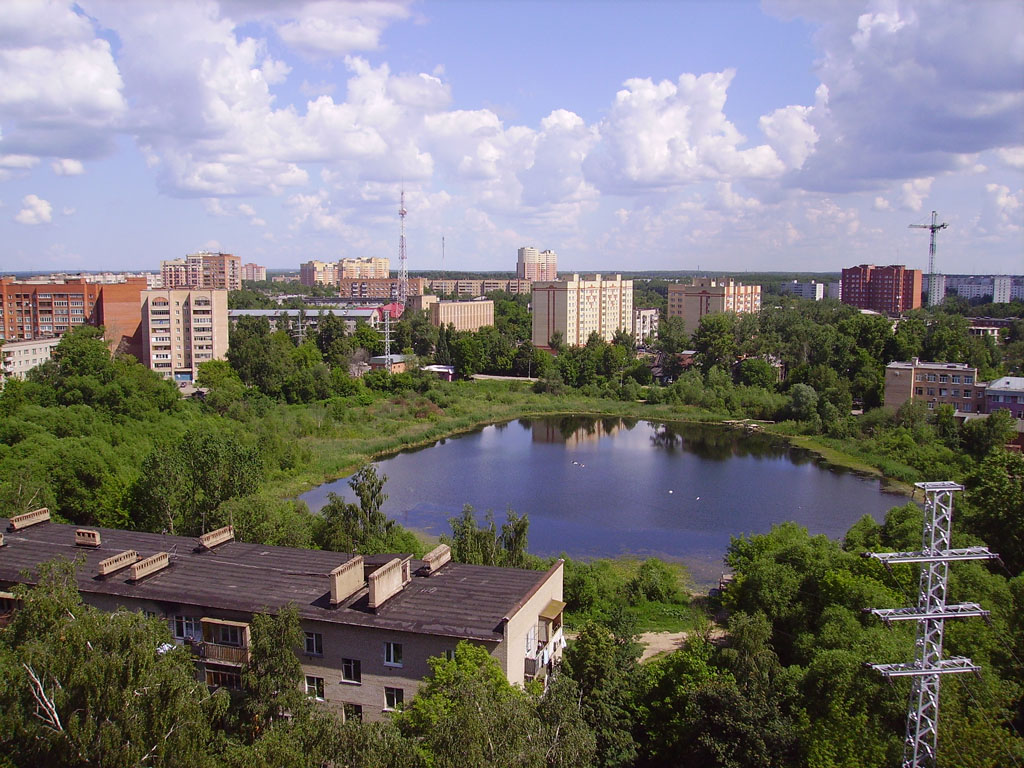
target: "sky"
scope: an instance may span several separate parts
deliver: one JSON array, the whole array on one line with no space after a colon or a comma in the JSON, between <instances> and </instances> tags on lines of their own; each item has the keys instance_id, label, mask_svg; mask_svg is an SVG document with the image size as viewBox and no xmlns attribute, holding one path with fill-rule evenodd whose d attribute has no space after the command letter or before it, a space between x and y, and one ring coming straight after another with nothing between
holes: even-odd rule
<instances>
[{"instance_id":1,"label":"sky","mask_svg":"<svg viewBox=\"0 0 1024 768\"><path fill-rule=\"evenodd\" d=\"M404 188L409 270L512 271L522 245L557 251L560 271L700 270L710 274L762 271L828 272L862 262L928 267L928 231L909 227L939 212L938 272L1024 274L1024 4L1016 0L691 0L656 1L298 0L0 0L0 271L158 270L160 261L204 249L229 252L272 269L295 269L304 261L385 255L398 269L399 195Z\"/></svg>"}]
</instances>

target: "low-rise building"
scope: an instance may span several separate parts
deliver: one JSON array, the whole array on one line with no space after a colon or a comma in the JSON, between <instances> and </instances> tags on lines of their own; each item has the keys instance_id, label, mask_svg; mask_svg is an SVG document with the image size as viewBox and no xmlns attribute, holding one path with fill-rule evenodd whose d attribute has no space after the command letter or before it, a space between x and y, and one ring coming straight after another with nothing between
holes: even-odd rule
<instances>
[{"instance_id":1,"label":"low-rise building","mask_svg":"<svg viewBox=\"0 0 1024 768\"><path fill-rule=\"evenodd\" d=\"M0 590L37 581L40 564L61 556L74 563L77 586L84 601L102 610L140 611L166 622L175 641L192 649L199 678L212 687L242 688L242 670L251 657L251 622L255 612L274 613L292 604L298 611L305 642L299 652L306 693L347 715L377 721L410 700L429 671L428 658L451 653L460 640L486 647L512 685L543 678L562 654L562 561L544 571L457 564L443 544L420 561L404 554L365 556L236 542L230 527L195 538L100 528L83 530L50 521L42 511L11 520L0 519L5 534L0 553Z\"/></svg>"},{"instance_id":2,"label":"low-rise building","mask_svg":"<svg viewBox=\"0 0 1024 768\"><path fill-rule=\"evenodd\" d=\"M941 404L951 404L956 411L967 413L983 412L985 404L985 386L977 381L977 369L961 363L927 362L914 358L908 362L892 362L886 367L884 401L887 408L896 409L909 400L919 400L926 403L929 409L935 409Z\"/></svg>"},{"instance_id":3,"label":"low-rise building","mask_svg":"<svg viewBox=\"0 0 1024 768\"><path fill-rule=\"evenodd\" d=\"M60 342L60 338L48 338L9 342L0 347L0 382L12 378L24 380L28 371L51 359L53 351Z\"/></svg>"},{"instance_id":4,"label":"low-rise building","mask_svg":"<svg viewBox=\"0 0 1024 768\"><path fill-rule=\"evenodd\" d=\"M238 309L228 310L227 315L230 327L236 326L242 317L257 317L264 318L268 321L271 331L285 330L304 337L317 332L321 315L332 315L344 321L347 333L353 333L360 321L376 328L378 324L379 313L376 308L347 308L343 309L315 309L311 310L295 309Z\"/></svg>"},{"instance_id":5,"label":"low-rise building","mask_svg":"<svg viewBox=\"0 0 1024 768\"><path fill-rule=\"evenodd\" d=\"M379 278L349 279L345 278L338 281L340 297L359 300L397 300L399 296L399 278ZM423 294L424 278L408 278L408 296Z\"/></svg>"},{"instance_id":6,"label":"low-rise building","mask_svg":"<svg viewBox=\"0 0 1024 768\"><path fill-rule=\"evenodd\" d=\"M494 325L494 304L492 300L479 298L469 301L436 301L431 303L428 310L431 323L437 327L452 325L456 331L477 331L481 327Z\"/></svg>"},{"instance_id":7,"label":"low-rise building","mask_svg":"<svg viewBox=\"0 0 1024 768\"><path fill-rule=\"evenodd\" d=\"M985 411L990 414L1000 409L1009 410L1014 419L1024 419L1024 377L1016 377L1006 376L990 382L986 385L985 394Z\"/></svg>"}]
</instances>

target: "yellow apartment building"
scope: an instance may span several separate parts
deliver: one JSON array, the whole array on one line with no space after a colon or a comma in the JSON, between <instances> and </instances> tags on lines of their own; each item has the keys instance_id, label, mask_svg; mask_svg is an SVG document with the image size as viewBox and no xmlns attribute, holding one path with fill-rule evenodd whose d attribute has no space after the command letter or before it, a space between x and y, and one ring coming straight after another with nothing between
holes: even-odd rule
<instances>
[{"instance_id":1,"label":"yellow apartment building","mask_svg":"<svg viewBox=\"0 0 1024 768\"><path fill-rule=\"evenodd\" d=\"M494 301L486 299L476 299L471 301L435 301L429 304L429 313L431 322L434 326L451 325L458 331L475 331L484 326L494 326Z\"/></svg>"},{"instance_id":2,"label":"yellow apartment building","mask_svg":"<svg viewBox=\"0 0 1024 768\"><path fill-rule=\"evenodd\" d=\"M536 347L548 348L553 334L559 331L566 346L582 346L586 343L591 333L596 331L605 341L611 341L616 331L621 330L631 333L633 329L633 280L623 280L620 274L610 277L599 274L581 276L574 274L555 281L534 282L532 294L532 342Z\"/></svg>"},{"instance_id":3,"label":"yellow apartment building","mask_svg":"<svg viewBox=\"0 0 1024 768\"><path fill-rule=\"evenodd\" d=\"M222 289L159 289L142 291L140 295L142 320L141 324L143 364L167 377L180 381L194 381L201 363L216 359L225 359L228 347L228 324L227 291Z\"/></svg>"},{"instance_id":4,"label":"yellow apartment building","mask_svg":"<svg viewBox=\"0 0 1024 768\"><path fill-rule=\"evenodd\" d=\"M697 277L691 285L669 285L668 292L667 317L680 317L684 319L686 331L693 333L705 315L722 312L734 312L738 314L759 312L761 307L761 285L746 285L730 278Z\"/></svg>"}]
</instances>

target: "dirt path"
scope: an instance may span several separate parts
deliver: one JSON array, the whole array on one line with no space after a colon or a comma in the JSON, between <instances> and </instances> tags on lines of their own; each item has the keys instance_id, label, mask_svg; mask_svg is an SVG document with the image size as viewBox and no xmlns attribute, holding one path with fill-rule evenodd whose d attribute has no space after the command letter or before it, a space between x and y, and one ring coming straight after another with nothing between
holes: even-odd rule
<instances>
[{"instance_id":1,"label":"dirt path","mask_svg":"<svg viewBox=\"0 0 1024 768\"><path fill-rule=\"evenodd\" d=\"M659 654L671 652L679 649L689 636L690 632L646 632L639 635L638 642L644 646L640 661L643 662ZM710 631L710 638L714 640L725 636L725 630L716 627Z\"/></svg>"}]
</instances>

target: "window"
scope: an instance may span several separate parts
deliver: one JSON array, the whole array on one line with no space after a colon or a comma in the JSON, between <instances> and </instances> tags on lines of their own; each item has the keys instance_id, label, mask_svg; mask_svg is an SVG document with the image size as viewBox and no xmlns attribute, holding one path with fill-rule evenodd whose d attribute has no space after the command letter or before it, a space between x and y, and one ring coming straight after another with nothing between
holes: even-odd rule
<instances>
[{"instance_id":1,"label":"window","mask_svg":"<svg viewBox=\"0 0 1024 768\"><path fill-rule=\"evenodd\" d=\"M960 390L958 389L953 389L952 392L952 396L955 397L959 397L960 395Z\"/></svg>"},{"instance_id":2,"label":"window","mask_svg":"<svg viewBox=\"0 0 1024 768\"><path fill-rule=\"evenodd\" d=\"M214 625L214 642L221 645L241 647L241 633L239 627L222 625Z\"/></svg>"},{"instance_id":3,"label":"window","mask_svg":"<svg viewBox=\"0 0 1024 768\"><path fill-rule=\"evenodd\" d=\"M949 383L949 376L944 374L939 376L939 382L942 383Z\"/></svg>"},{"instance_id":4,"label":"window","mask_svg":"<svg viewBox=\"0 0 1024 768\"><path fill-rule=\"evenodd\" d=\"M949 390L946 388L940 388L939 391L939 396L945 397L948 396Z\"/></svg>"},{"instance_id":5,"label":"window","mask_svg":"<svg viewBox=\"0 0 1024 768\"><path fill-rule=\"evenodd\" d=\"M928 374L927 377L927 381L931 382L935 382L936 378L935 374Z\"/></svg>"},{"instance_id":6,"label":"window","mask_svg":"<svg viewBox=\"0 0 1024 768\"><path fill-rule=\"evenodd\" d=\"M930 396L934 396L935 392L935 388L927 388L927 394Z\"/></svg>"},{"instance_id":7,"label":"window","mask_svg":"<svg viewBox=\"0 0 1024 768\"><path fill-rule=\"evenodd\" d=\"M385 711L392 711L402 709L404 702L404 690L400 688L385 687Z\"/></svg>"},{"instance_id":8,"label":"window","mask_svg":"<svg viewBox=\"0 0 1024 768\"><path fill-rule=\"evenodd\" d=\"M952 378L952 383L956 383L957 384L961 383L961 376L959 375L953 375Z\"/></svg>"},{"instance_id":9,"label":"window","mask_svg":"<svg viewBox=\"0 0 1024 768\"><path fill-rule=\"evenodd\" d=\"M362 706L360 705L345 703L343 706L343 715L345 721L351 720L358 721L362 721L363 714L362 713Z\"/></svg>"},{"instance_id":10,"label":"window","mask_svg":"<svg viewBox=\"0 0 1024 768\"><path fill-rule=\"evenodd\" d=\"M402 667L402 646L400 643L386 642L384 645L384 662L386 666Z\"/></svg>"},{"instance_id":11,"label":"window","mask_svg":"<svg viewBox=\"0 0 1024 768\"><path fill-rule=\"evenodd\" d=\"M180 615L175 615L173 621L173 634L176 639L187 639L197 641L202 640L202 632L201 621L199 618Z\"/></svg>"},{"instance_id":12,"label":"window","mask_svg":"<svg viewBox=\"0 0 1024 768\"><path fill-rule=\"evenodd\" d=\"M923 395L923 388L921 387L916 387L915 390L915 394L921 396L919 395Z\"/></svg>"},{"instance_id":13,"label":"window","mask_svg":"<svg viewBox=\"0 0 1024 768\"><path fill-rule=\"evenodd\" d=\"M325 687L323 678L307 675L305 678L306 695L319 700L324 700Z\"/></svg>"},{"instance_id":14,"label":"window","mask_svg":"<svg viewBox=\"0 0 1024 768\"><path fill-rule=\"evenodd\" d=\"M963 383L966 384L973 384L973 376L971 375L965 375L964 378Z\"/></svg>"},{"instance_id":15,"label":"window","mask_svg":"<svg viewBox=\"0 0 1024 768\"><path fill-rule=\"evenodd\" d=\"M214 669L206 668L206 684L210 687L222 687L237 690L241 690L241 675L237 672L225 671Z\"/></svg>"},{"instance_id":16,"label":"window","mask_svg":"<svg viewBox=\"0 0 1024 768\"><path fill-rule=\"evenodd\" d=\"M323 639L321 633L311 632L305 632L305 653L310 655L323 656Z\"/></svg>"},{"instance_id":17,"label":"window","mask_svg":"<svg viewBox=\"0 0 1024 768\"><path fill-rule=\"evenodd\" d=\"M961 406L960 410L964 411L965 412L970 412L972 408L970 402L964 402Z\"/></svg>"},{"instance_id":18,"label":"window","mask_svg":"<svg viewBox=\"0 0 1024 768\"><path fill-rule=\"evenodd\" d=\"M447 649L443 651L443 655L446 661L455 661L455 649Z\"/></svg>"},{"instance_id":19,"label":"window","mask_svg":"<svg viewBox=\"0 0 1024 768\"><path fill-rule=\"evenodd\" d=\"M357 659L342 658L342 664L341 677L342 681L357 684L361 683L361 661Z\"/></svg>"}]
</instances>

